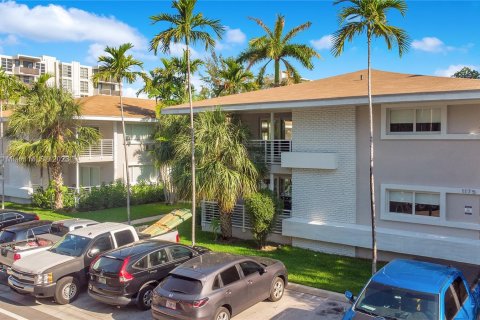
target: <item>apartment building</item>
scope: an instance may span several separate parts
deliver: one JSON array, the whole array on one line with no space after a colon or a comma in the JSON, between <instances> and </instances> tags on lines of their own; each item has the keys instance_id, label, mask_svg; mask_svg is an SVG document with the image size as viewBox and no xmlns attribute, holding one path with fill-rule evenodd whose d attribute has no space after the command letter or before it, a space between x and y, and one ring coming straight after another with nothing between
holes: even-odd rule
<instances>
[{"instance_id":1,"label":"apartment building","mask_svg":"<svg viewBox=\"0 0 480 320\"><path fill-rule=\"evenodd\" d=\"M396 73L373 70L373 77L376 209L377 213L377 239L381 258L388 259L398 256L424 256L480 264L480 167L477 161L480 156L480 80L447 78ZM369 124L366 69L351 73L300 84L200 101L194 104L195 112L201 112L219 106L238 117L249 127L258 151L263 149L263 158L271 171L264 181L287 203L274 230L278 239L296 246L324 252L350 256L369 257L371 244L369 181ZM240 203L235 209L233 220L237 235L248 231L248 218L243 207ZM213 199L202 204L202 225L207 231L218 212ZM166 114L188 114L188 106L182 105L161 110Z\"/></svg>"},{"instance_id":2,"label":"apartment building","mask_svg":"<svg viewBox=\"0 0 480 320\"><path fill-rule=\"evenodd\" d=\"M119 85L112 81L102 81L97 84L92 83L92 75L98 72L98 67L86 66L75 61L67 62L63 62L54 57L48 56L31 56L19 54L14 56L0 55L0 67L9 74L15 75L23 82L27 84L32 84L39 76L48 73L54 77L48 81L50 85L60 86L72 93L75 98L97 95L108 95L119 96Z\"/></svg>"},{"instance_id":3,"label":"apartment building","mask_svg":"<svg viewBox=\"0 0 480 320\"><path fill-rule=\"evenodd\" d=\"M118 97L98 95L77 99L82 106L82 125L96 128L101 136L100 141L82 152L77 159L66 159L63 168L64 185L72 189L88 189L95 186L99 186L103 183L108 184L120 179L125 180L125 174L123 140L119 101ZM152 146L151 135L154 131L156 102L144 99L123 98L126 127L127 151L131 183L135 184L142 180L149 182L156 182L158 175L148 152ZM46 168L26 167L12 161L6 160L4 174L6 199L18 202L29 202L32 194L37 187L48 185L48 172ZM11 110L4 112L7 126ZM8 148L8 140L5 147Z\"/></svg>"}]
</instances>

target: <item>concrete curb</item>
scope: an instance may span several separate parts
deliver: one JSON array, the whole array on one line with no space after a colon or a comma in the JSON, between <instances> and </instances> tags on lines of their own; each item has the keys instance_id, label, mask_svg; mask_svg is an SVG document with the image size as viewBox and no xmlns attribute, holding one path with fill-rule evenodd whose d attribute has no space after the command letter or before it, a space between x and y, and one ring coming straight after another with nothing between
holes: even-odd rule
<instances>
[{"instance_id":1,"label":"concrete curb","mask_svg":"<svg viewBox=\"0 0 480 320\"><path fill-rule=\"evenodd\" d=\"M294 291L298 292L312 295L324 298L341 302L346 302L346 299L344 295L339 293L329 291L321 289L311 287L294 283L289 283L287 287L288 290Z\"/></svg>"}]
</instances>

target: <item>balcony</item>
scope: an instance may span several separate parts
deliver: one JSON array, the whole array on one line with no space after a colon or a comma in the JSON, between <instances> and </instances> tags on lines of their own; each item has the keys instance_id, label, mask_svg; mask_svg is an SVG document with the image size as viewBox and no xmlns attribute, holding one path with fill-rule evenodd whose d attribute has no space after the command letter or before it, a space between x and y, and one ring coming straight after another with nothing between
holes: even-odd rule
<instances>
[{"instance_id":1,"label":"balcony","mask_svg":"<svg viewBox=\"0 0 480 320\"><path fill-rule=\"evenodd\" d=\"M113 153L114 149L113 144L113 139L102 139L96 144L92 145L88 148L82 151L79 155L79 162L88 162L109 161L113 161Z\"/></svg>"},{"instance_id":2,"label":"balcony","mask_svg":"<svg viewBox=\"0 0 480 320\"><path fill-rule=\"evenodd\" d=\"M262 162L268 164L281 164L281 156L282 152L290 152L292 149L292 140L252 140L248 143L247 148L254 153L254 157L257 161Z\"/></svg>"},{"instance_id":3,"label":"balcony","mask_svg":"<svg viewBox=\"0 0 480 320\"><path fill-rule=\"evenodd\" d=\"M13 73L17 75L32 75L36 76L40 75L40 69L21 67L14 67Z\"/></svg>"},{"instance_id":4,"label":"balcony","mask_svg":"<svg viewBox=\"0 0 480 320\"><path fill-rule=\"evenodd\" d=\"M103 95L116 96L120 96L120 91L108 89L94 89L94 95Z\"/></svg>"}]
</instances>

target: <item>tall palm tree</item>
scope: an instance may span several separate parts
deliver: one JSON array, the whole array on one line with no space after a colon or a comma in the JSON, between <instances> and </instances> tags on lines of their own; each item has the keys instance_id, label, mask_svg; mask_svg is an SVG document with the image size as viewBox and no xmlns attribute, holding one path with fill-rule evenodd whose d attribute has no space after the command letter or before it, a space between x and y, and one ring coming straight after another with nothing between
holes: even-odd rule
<instances>
[{"instance_id":1,"label":"tall palm tree","mask_svg":"<svg viewBox=\"0 0 480 320\"><path fill-rule=\"evenodd\" d=\"M12 140L8 149L8 154L20 163L29 166L47 166L51 171L53 180L55 197L54 202L54 209L63 209L63 185L62 164L65 159L75 159L81 151L100 139L98 133L95 129L81 126L78 119L81 115L81 107L73 98L70 93L65 91L61 88L57 88L45 86L39 91L32 90L27 96L26 103L17 105L9 119L9 126L7 134Z\"/></svg>"},{"instance_id":2,"label":"tall palm tree","mask_svg":"<svg viewBox=\"0 0 480 320\"><path fill-rule=\"evenodd\" d=\"M122 131L124 150L127 194L127 217L129 225L130 223L130 196L131 192L130 187L130 182L127 151L126 134L124 118L123 97L123 82L132 83L136 80L137 77L141 76L141 72L132 70L136 68L142 68L143 64L141 61L135 59L131 54L127 54L127 51L134 47L131 43L126 43L119 46L118 48L106 46L105 50L104 50L107 55L102 55L97 59L100 64L98 73L94 74L93 81L97 83L101 80L107 80L112 79L119 84Z\"/></svg>"},{"instance_id":3,"label":"tall palm tree","mask_svg":"<svg viewBox=\"0 0 480 320\"><path fill-rule=\"evenodd\" d=\"M197 165L198 185L197 196L209 200L216 200L219 206L222 237L228 240L232 235L232 227L231 214L238 199L243 198L256 191L258 174L255 164L251 161L245 145L248 141L248 130L239 123L217 108L216 110L199 113L195 120L195 134L196 140L195 151L197 158ZM189 192L192 183L189 157L190 153L190 140L188 134L180 132L172 143L176 162L173 168L174 181L181 196L190 196Z\"/></svg>"},{"instance_id":4,"label":"tall palm tree","mask_svg":"<svg viewBox=\"0 0 480 320\"><path fill-rule=\"evenodd\" d=\"M245 67L235 59L231 57L227 58L221 58L219 68L214 68L206 71L210 76L204 79L211 83L213 92L215 96L219 96L235 94L255 90L258 88L254 74L250 71L245 69Z\"/></svg>"},{"instance_id":5,"label":"tall palm tree","mask_svg":"<svg viewBox=\"0 0 480 320\"><path fill-rule=\"evenodd\" d=\"M312 59L315 57L319 58L320 56L314 49L307 45L291 43L291 40L300 32L307 29L311 26L311 22L307 22L292 29L284 35L285 17L278 14L273 31L265 25L263 21L259 19L250 17L249 19L254 21L264 30L266 34L260 37L254 38L249 41L249 47L239 55L239 62L249 62L249 67L255 64L262 62L267 61L260 69L259 74L262 76L265 72L266 68L271 61L274 61L274 72L275 78L274 82L275 86L280 86L280 62L283 62L287 70L294 78L296 83L300 83L301 77L297 70L287 59L291 58L300 62L302 66L310 70L313 69Z\"/></svg>"},{"instance_id":6,"label":"tall palm tree","mask_svg":"<svg viewBox=\"0 0 480 320\"><path fill-rule=\"evenodd\" d=\"M350 6L343 7L338 14L340 29L334 33L334 38L332 52L335 56L342 55L346 41L351 41L358 35L366 33L367 38L368 56L368 91L369 113L370 137L370 203L371 217L372 239L372 273L376 273L377 255L376 232L376 226L375 219L376 215L375 204L375 189L373 169L374 165L373 121L372 91L371 60L371 42L373 38L384 38L389 51L395 42L397 44L399 56L408 50L409 42L409 38L404 30L394 26L389 25L387 19L387 12L393 9L399 11L402 16L405 16L407 9L407 5L404 0L338 0L334 2L334 5L348 3Z\"/></svg>"},{"instance_id":7,"label":"tall palm tree","mask_svg":"<svg viewBox=\"0 0 480 320\"><path fill-rule=\"evenodd\" d=\"M198 43L203 44L206 50L215 45L215 41L211 34L203 30L209 28L215 33L218 38L221 38L224 29L219 20L213 20L204 17L202 13L194 13L194 11L197 0L179 0L172 2L172 7L176 12L173 14L162 13L151 17L152 23L165 22L169 24L168 28L154 36L150 43L150 48L156 55L159 49L164 53L168 53L172 44L184 44L186 49L187 67L187 84L190 108L191 149L191 159L192 181L191 185L192 191L192 245L195 245L196 192L195 163L195 141L192 94L190 56L190 46Z\"/></svg>"}]
</instances>

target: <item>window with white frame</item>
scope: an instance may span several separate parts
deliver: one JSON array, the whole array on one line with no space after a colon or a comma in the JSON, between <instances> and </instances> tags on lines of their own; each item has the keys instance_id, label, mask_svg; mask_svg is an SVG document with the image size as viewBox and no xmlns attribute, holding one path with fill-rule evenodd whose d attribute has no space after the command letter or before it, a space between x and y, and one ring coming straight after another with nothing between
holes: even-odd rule
<instances>
[{"instance_id":1,"label":"window with white frame","mask_svg":"<svg viewBox=\"0 0 480 320\"><path fill-rule=\"evenodd\" d=\"M126 133L126 137L127 141L136 142L145 142L151 140L151 139L153 132L153 128L151 125L143 124L126 124L125 127Z\"/></svg>"},{"instance_id":2,"label":"window with white frame","mask_svg":"<svg viewBox=\"0 0 480 320\"><path fill-rule=\"evenodd\" d=\"M45 68L45 63L37 62L35 64L35 69L36 69L40 70L40 74L45 74L46 69Z\"/></svg>"},{"instance_id":3,"label":"window with white frame","mask_svg":"<svg viewBox=\"0 0 480 320\"><path fill-rule=\"evenodd\" d=\"M135 165L133 166L129 166L130 172L129 171L131 182L132 180L132 184L136 184L142 181L144 181L148 183L156 181L156 173L155 169L153 165Z\"/></svg>"},{"instance_id":4,"label":"window with white frame","mask_svg":"<svg viewBox=\"0 0 480 320\"><path fill-rule=\"evenodd\" d=\"M88 68L82 67L80 67L80 77L83 79L88 79Z\"/></svg>"},{"instance_id":5,"label":"window with white frame","mask_svg":"<svg viewBox=\"0 0 480 320\"><path fill-rule=\"evenodd\" d=\"M72 92L72 80L68 79L62 79L62 88L67 91Z\"/></svg>"},{"instance_id":6,"label":"window with white frame","mask_svg":"<svg viewBox=\"0 0 480 320\"><path fill-rule=\"evenodd\" d=\"M72 77L72 67L70 65L62 64L61 72L61 76L64 77Z\"/></svg>"},{"instance_id":7,"label":"window with white frame","mask_svg":"<svg viewBox=\"0 0 480 320\"><path fill-rule=\"evenodd\" d=\"M6 71L11 72L12 72L13 68L13 60L8 58L1 58L1 68Z\"/></svg>"},{"instance_id":8,"label":"window with white frame","mask_svg":"<svg viewBox=\"0 0 480 320\"><path fill-rule=\"evenodd\" d=\"M84 93L88 93L88 81L80 81L80 92Z\"/></svg>"},{"instance_id":9,"label":"window with white frame","mask_svg":"<svg viewBox=\"0 0 480 320\"><path fill-rule=\"evenodd\" d=\"M80 167L80 185L83 187L87 187L98 186L101 184L100 179L100 168L98 167Z\"/></svg>"},{"instance_id":10,"label":"window with white frame","mask_svg":"<svg viewBox=\"0 0 480 320\"><path fill-rule=\"evenodd\" d=\"M423 107L421 108L391 108L387 109L387 132L391 134L396 134L415 133L419 134L426 133L441 133L442 113L442 109L439 107Z\"/></svg>"},{"instance_id":11,"label":"window with white frame","mask_svg":"<svg viewBox=\"0 0 480 320\"><path fill-rule=\"evenodd\" d=\"M440 193L417 191L395 190L387 190L386 194L387 198L387 211L391 213L417 216L436 217L440 217Z\"/></svg>"}]
</instances>

